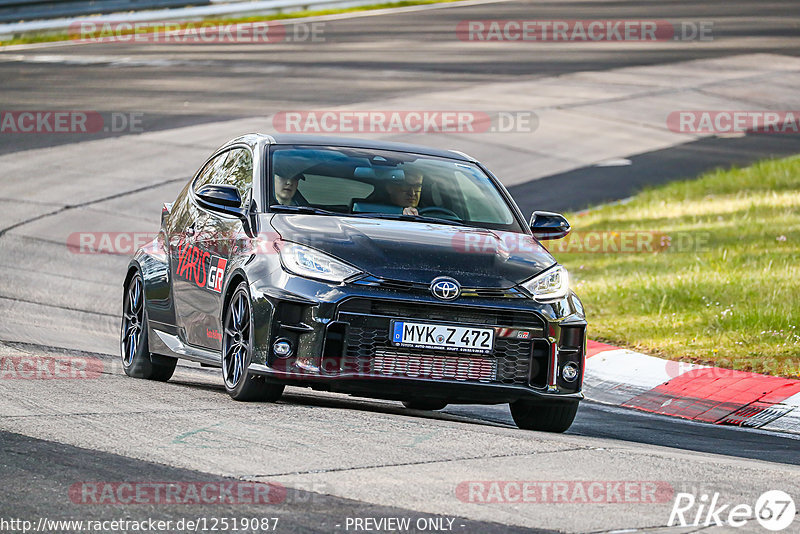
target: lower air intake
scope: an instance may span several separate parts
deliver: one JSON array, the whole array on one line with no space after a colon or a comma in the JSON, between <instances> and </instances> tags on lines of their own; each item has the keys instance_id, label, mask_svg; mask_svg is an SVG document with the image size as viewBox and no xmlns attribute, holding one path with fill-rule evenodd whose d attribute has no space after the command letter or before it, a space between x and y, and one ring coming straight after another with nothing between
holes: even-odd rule
<instances>
[{"instance_id":1,"label":"lower air intake","mask_svg":"<svg viewBox=\"0 0 800 534\"><path fill-rule=\"evenodd\" d=\"M398 350L390 349L376 349L372 364L372 373L385 376L399 376L415 378L491 382L496 380L497 372L496 360L484 358L470 357L429 356L413 354Z\"/></svg>"}]
</instances>

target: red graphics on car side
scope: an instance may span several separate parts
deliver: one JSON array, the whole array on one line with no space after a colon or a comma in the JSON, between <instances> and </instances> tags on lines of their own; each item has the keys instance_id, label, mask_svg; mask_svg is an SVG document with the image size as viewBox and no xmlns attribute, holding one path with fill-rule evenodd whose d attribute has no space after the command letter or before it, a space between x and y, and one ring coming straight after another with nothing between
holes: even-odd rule
<instances>
[{"instance_id":1,"label":"red graphics on car side","mask_svg":"<svg viewBox=\"0 0 800 534\"><path fill-rule=\"evenodd\" d=\"M194 245L182 244L179 249L176 273L178 277L194 283L199 287L204 288L217 293L221 293L227 263L226 259L214 255Z\"/></svg>"}]
</instances>

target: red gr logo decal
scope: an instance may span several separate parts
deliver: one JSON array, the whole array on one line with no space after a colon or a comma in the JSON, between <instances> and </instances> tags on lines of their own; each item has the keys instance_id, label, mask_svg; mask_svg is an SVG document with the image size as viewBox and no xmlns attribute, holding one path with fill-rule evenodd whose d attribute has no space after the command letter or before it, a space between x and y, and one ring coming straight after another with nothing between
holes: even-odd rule
<instances>
[{"instance_id":1,"label":"red gr logo decal","mask_svg":"<svg viewBox=\"0 0 800 534\"><path fill-rule=\"evenodd\" d=\"M227 260L214 255L211 259L211 265L209 273L207 288L221 294L223 281L224 279Z\"/></svg>"},{"instance_id":2,"label":"red gr logo decal","mask_svg":"<svg viewBox=\"0 0 800 534\"><path fill-rule=\"evenodd\" d=\"M193 245L182 244L178 250L178 264L176 270L176 276L196 284L198 287L221 293L227 264L227 260L218 256L214 256L198 247Z\"/></svg>"}]
</instances>

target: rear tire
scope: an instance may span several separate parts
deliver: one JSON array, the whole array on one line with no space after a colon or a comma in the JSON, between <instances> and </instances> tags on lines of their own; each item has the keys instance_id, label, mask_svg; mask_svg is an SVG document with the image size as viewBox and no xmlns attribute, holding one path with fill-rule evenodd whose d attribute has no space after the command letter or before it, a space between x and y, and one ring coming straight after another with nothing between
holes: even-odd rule
<instances>
[{"instance_id":1,"label":"rear tire","mask_svg":"<svg viewBox=\"0 0 800 534\"><path fill-rule=\"evenodd\" d=\"M248 369L251 361L254 343L252 321L252 307L247 283L242 282L236 288L227 306L223 323L222 368L223 379L227 393L235 400L244 402L261 401L275 402L282 396L284 385L267 383L265 377L250 373Z\"/></svg>"},{"instance_id":2,"label":"rear tire","mask_svg":"<svg viewBox=\"0 0 800 534\"><path fill-rule=\"evenodd\" d=\"M425 400L413 400L409 401L403 401L402 403L406 409L423 410L427 410L431 411L436 410L441 410L448 406L446 402L439 401Z\"/></svg>"},{"instance_id":3,"label":"rear tire","mask_svg":"<svg viewBox=\"0 0 800 534\"><path fill-rule=\"evenodd\" d=\"M125 290L123 301L123 313L120 338L120 345L123 368L126 374L132 377L160 381L166 381L170 379L174 372L177 363L177 359L149 353L148 327L144 291L144 286L141 274L137 271L131 279Z\"/></svg>"},{"instance_id":4,"label":"rear tire","mask_svg":"<svg viewBox=\"0 0 800 534\"><path fill-rule=\"evenodd\" d=\"M570 427L576 415L578 407L578 401L544 401L524 399L510 404L511 415L514 421L520 429L563 433Z\"/></svg>"}]
</instances>

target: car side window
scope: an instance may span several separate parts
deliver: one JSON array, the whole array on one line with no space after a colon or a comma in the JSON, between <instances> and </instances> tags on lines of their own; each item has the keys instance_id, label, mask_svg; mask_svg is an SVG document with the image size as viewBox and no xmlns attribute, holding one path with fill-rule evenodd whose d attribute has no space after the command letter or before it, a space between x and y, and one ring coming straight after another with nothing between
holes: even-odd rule
<instances>
[{"instance_id":1,"label":"car side window","mask_svg":"<svg viewBox=\"0 0 800 534\"><path fill-rule=\"evenodd\" d=\"M208 162L196 179L193 186L195 193L204 186L210 184L220 184L224 183L225 165L230 152L229 150L220 154Z\"/></svg>"},{"instance_id":2,"label":"car side window","mask_svg":"<svg viewBox=\"0 0 800 534\"><path fill-rule=\"evenodd\" d=\"M253 158L249 149L243 148L231 150L224 165L226 170L225 177L225 183L236 186L240 193L242 199L246 199L248 193L252 187L253 173Z\"/></svg>"},{"instance_id":3,"label":"car side window","mask_svg":"<svg viewBox=\"0 0 800 534\"><path fill-rule=\"evenodd\" d=\"M171 233L177 231L176 229L184 228L188 225L189 213L189 190L192 182L188 182L184 187L174 202L172 207L167 230Z\"/></svg>"},{"instance_id":4,"label":"car side window","mask_svg":"<svg viewBox=\"0 0 800 534\"><path fill-rule=\"evenodd\" d=\"M236 186L242 198L245 199L252 186L253 172L253 159L250 150L245 148L235 148L219 155L208 163L196 180L194 186L195 191L206 185L220 185L224 184Z\"/></svg>"}]
</instances>

